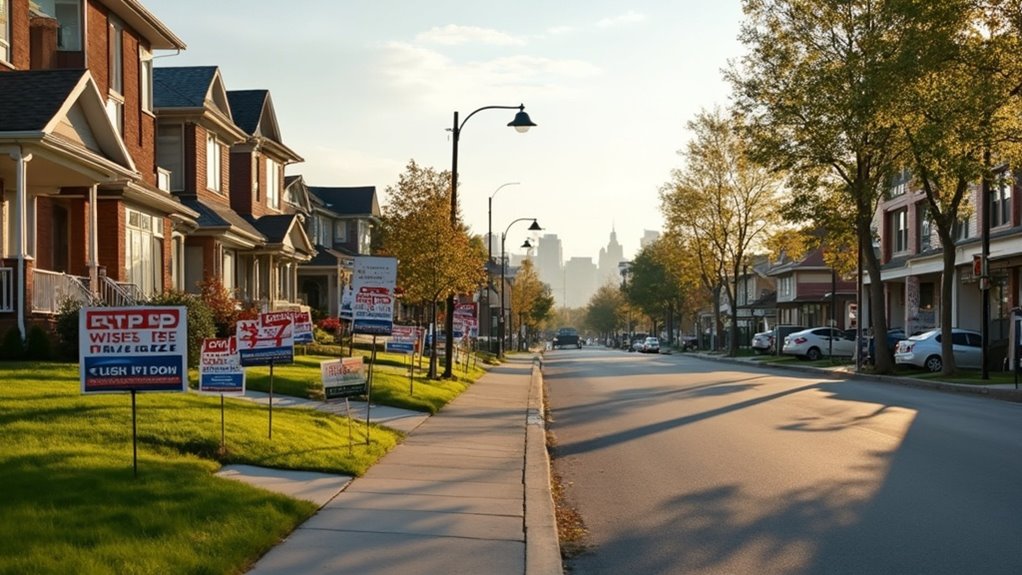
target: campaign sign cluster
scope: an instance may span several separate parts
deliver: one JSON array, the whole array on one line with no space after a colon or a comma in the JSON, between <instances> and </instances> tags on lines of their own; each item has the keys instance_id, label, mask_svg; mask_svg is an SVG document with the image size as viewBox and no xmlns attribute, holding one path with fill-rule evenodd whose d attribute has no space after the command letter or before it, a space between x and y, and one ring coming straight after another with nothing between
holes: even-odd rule
<instances>
[{"instance_id":1,"label":"campaign sign cluster","mask_svg":"<svg viewBox=\"0 0 1022 575\"><path fill-rule=\"evenodd\" d=\"M199 367L199 392L208 393L244 394L245 388L245 373L241 365L235 336L227 338L208 338L203 341L202 350Z\"/></svg>"},{"instance_id":2,"label":"campaign sign cluster","mask_svg":"<svg viewBox=\"0 0 1022 575\"><path fill-rule=\"evenodd\" d=\"M185 307L151 307L97 308L83 307L79 314L81 388L83 393L129 391L184 391L187 387L187 313Z\"/></svg>"}]
</instances>

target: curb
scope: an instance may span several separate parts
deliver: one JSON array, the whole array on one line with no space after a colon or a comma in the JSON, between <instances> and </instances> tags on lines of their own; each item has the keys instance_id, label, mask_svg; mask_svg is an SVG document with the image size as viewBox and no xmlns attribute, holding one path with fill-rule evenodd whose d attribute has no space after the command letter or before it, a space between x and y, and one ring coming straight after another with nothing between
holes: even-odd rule
<instances>
[{"instance_id":1,"label":"curb","mask_svg":"<svg viewBox=\"0 0 1022 575\"><path fill-rule=\"evenodd\" d=\"M525 503L526 575L563 575L563 571L556 522L556 514L550 484L550 462L546 444L546 434L543 407L543 394L542 359L536 355L533 360L528 402L524 481Z\"/></svg>"},{"instance_id":2,"label":"curb","mask_svg":"<svg viewBox=\"0 0 1022 575\"><path fill-rule=\"evenodd\" d=\"M888 375L860 373L843 369L831 370L808 366L788 365L780 365L768 363L751 362L730 357L698 354L698 358L741 365L752 365L763 368L801 372L832 379L851 379L949 392L983 396L999 400L1022 403L1022 390L986 387L981 385L971 385Z\"/></svg>"}]
</instances>

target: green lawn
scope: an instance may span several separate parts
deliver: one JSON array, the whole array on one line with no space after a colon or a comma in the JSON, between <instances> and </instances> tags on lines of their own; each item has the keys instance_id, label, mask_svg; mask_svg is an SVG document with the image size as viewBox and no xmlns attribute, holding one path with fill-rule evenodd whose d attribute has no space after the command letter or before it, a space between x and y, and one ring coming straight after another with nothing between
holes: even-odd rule
<instances>
[{"instance_id":1,"label":"green lawn","mask_svg":"<svg viewBox=\"0 0 1022 575\"><path fill-rule=\"evenodd\" d=\"M454 367L455 380L431 380L426 377L427 361L423 361L421 370L417 360L414 365L413 380L409 382L409 361L407 356L390 353L378 353L373 376L372 401L379 404L411 410L434 413L464 391L469 383L479 378L484 372L480 364L473 363L467 374L462 364ZM295 357L295 364L274 366L274 393L322 400L322 389L319 366L322 361L333 360L337 357L307 355ZM252 390L269 391L269 367L247 368L247 387Z\"/></svg>"},{"instance_id":2,"label":"green lawn","mask_svg":"<svg viewBox=\"0 0 1022 575\"><path fill-rule=\"evenodd\" d=\"M261 466L360 475L400 440L399 432L373 426L370 446L365 445L365 424L354 425L355 445L349 453L347 419L310 410L274 409L272 441L267 438L268 413L266 407L240 399L225 400L226 452L220 452L220 398L188 393L157 393L137 395L138 477L133 477L130 394L80 395L77 364L0 363L0 574L43 573L239 573L314 512L314 506L212 475L224 463L243 463ZM280 379L310 389L313 371L318 382L318 360L274 370Z\"/></svg>"}]
</instances>

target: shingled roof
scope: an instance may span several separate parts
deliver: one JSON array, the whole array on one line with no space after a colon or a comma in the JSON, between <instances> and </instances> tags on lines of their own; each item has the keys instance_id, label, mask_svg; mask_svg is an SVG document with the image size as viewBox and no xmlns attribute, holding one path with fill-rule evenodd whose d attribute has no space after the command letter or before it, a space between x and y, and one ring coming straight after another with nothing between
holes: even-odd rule
<instances>
[{"instance_id":1,"label":"shingled roof","mask_svg":"<svg viewBox=\"0 0 1022 575\"><path fill-rule=\"evenodd\" d=\"M375 186L349 187L330 187L308 186L309 192L321 200L326 208L340 215L359 216L367 216L380 217L380 210L377 200Z\"/></svg>"},{"instance_id":2,"label":"shingled roof","mask_svg":"<svg viewBox=\"0 0 1022 575\"><path fill-rule=\"evenodd\" d=\"M0 74L0 132L41 132L65 103L86 72L82 70L66 69L60 70L15 71Z\"/></svg>"},{"instance_id":3,"label":"shingled roof","mask_svg":"<svg viewBox=\"0 0 1022 575\"><path fill-rule=\"evenodd\" d=\"M217 70L216 66L196 66L192 67L158 67L154 69L154 107L159 108L202 108L205 104L205 99Z\"/></svg>"},{"instance_id":4,"label":"shingled roof","mask_svg":"<svg viewBox=\"0 0 1022 575\"><path fill-rule=\"evenodd\" d=\"M278 214L274 215L267 215L257 218L250 215L242 216L264 236L269 243L282 243L290 230L294 221L298 217L294 214Z\"/></svg>"},{"instance_id":5,"label":"shingled roof","mask_svg":"<svg viewBox=\"0 0 1022 575\"><path fill-rule=\"evenodd\" d=\"M257 131L267 97L269 93L268 90L229 90L227 94L235 123L249 135L253 135Z\"/></svg>"},{"instance_id":6,"label":"shingled roof","mask_svg":"<svg viewBox=\"0 0 1022 575\"><path fill-rule=\"evenodd\" d=\"M199 228L235 228L263 241L266 237L248 221L229 207L206 203L193 197L182 197L180 203L198 212L199 216L196 220Z\"/></svg>"}]
</instances>

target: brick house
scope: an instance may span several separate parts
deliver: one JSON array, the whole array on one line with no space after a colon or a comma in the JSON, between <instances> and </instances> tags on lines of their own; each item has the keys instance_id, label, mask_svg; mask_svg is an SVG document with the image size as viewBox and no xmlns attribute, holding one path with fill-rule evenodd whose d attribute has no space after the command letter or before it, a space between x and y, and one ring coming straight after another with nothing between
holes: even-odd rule
<instances>
[{"instance_id":1,"label":"brick house","mask_svg":"<svg viewBox=\"0 0 1022 575\"><path fill-rule=\"evenodd\" d=\"M984 205L978 183L970 190L965 203L973 207L954 229L956 259L951 302L941 302L941 283L943 279L942 245L929 218L925 193L915 183L909 170L904 170L892 180L888 193L878 207L875 223L880 237L881 279L884 285L884 301L871 306L873 313L885 313L889 327L901 327L909 334L940 326L941 305L950 305L952 309L952 327L982 330L982 292L978 275L973 272L973 259L981 254L981 224L984 210L990 213L990 334L992 343L1006 338L1012 308L1022 303L1022 220L1019 200L1021 189L1010 175L997 179L991 190L989 205Z\"/></svg>"},{"instance_id":2,"label":"brick house","mask_svg":"<svg viewBox=\"0 0 1022 575\"><path fill-rule=\"evenodd\" d=\"M87 303L127 304L172 286L173 233L199 215L161 187L155 159L156 120L153 111L153 51L184 49L184 43L136 0L0 0L0 237L0 331L16 326L24 338L28 324L46 321L66 296Z\"/></svg>"},{"instance_id":3,"label":"brick house","mask_svg":"<svg viewBox=\"0 0 1022 575\"><path fill-rule=\"evenodd\" d=\"M854 321L857 317L855 305L856 294L855 281L837 277L824 261L822 249L817 248L798 260L783 260L772 267L767 274L776 280L776 320L779 324L815 327L830 325L833 320L833 326L839 329L848 329L854 327Z\"/></svg>"},{"instance_id":4,"label":"brick house","mask_svg":"<svg viewBox=\"0 0 1022 575\"><path fill-rule=\"evenodd\" d=\"M182 204L198 213L194 227L186 232L176 277L181 279L177 288L196 293L204 280L215 277L241 301L265 310L289 308L298 304L297 287L297 266L311 258L314 251L296 213L289 213L281 204L285 164L301 161L300 157L281 143L269 94L263 90L228 94L218 67L212 66L155 68L155 108L158 121L157 157L160 167L169 172L169 188ZM234 108L240 111L236 120Z\"/></svg>"}]
</instances>

